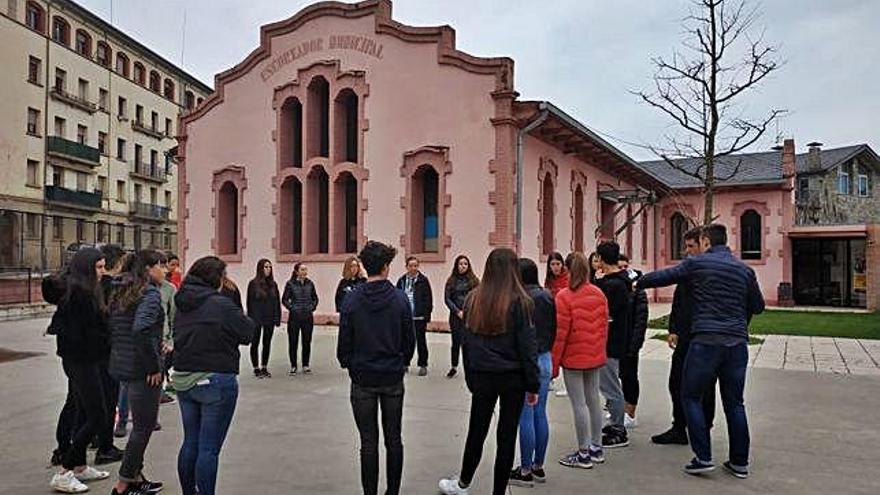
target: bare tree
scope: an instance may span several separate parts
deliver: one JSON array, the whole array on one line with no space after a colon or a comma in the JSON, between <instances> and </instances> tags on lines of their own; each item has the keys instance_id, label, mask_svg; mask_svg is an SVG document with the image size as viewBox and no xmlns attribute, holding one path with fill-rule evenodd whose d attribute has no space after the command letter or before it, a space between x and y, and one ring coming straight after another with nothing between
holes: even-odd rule
<instances>
[{"instance_id":1,"label":"bare tree","mask_svg":"<svg viewBox=\"0 0 880 495\"><path fill-rule=\"evenodd\" d=\"M758 16L756 7L748 7L745 0L693 0L690 14L681 21L684 29L683 49L673 51L671 58L656 57L651 60L656 69L653 78L654 88L650 91L632 92L643 101L672 119L678 132L665 135L665 147L648 146L659 156L675 169L700 181L705 193L704 224L712 223L714 216L714 191L717 183L735 178L740 172L741 161L722 176L716 173L716 159L743 151L760 139L783 110L771 110L761 118L747 119L740 102L749 90L754 88L782 65L776 58L778 47L764 43L764 32L750 33ZM699 158L698 167L686 166L676 161L683 158Z\"/></svg>"}]
</instances>

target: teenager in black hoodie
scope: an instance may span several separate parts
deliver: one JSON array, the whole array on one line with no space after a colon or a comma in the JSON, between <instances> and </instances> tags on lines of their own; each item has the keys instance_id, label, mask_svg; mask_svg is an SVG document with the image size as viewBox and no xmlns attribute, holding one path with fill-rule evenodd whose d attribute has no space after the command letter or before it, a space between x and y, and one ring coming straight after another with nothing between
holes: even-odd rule
<instances>
[{"instance_id":1,"label":"teenager in black hoodie","mask_svg":"<svg viewBox=\"0 0 880 495\"><path fill-rule=\"evenodd\" d=\"M347 369L352 382L350 396L354 417L360 434L361 444L360 458L362 487L364 495L375 495L378 491L379 464L378 443L378 411L381 406L387 466L387 495L399 494L403 464L403 450L401 431L404 391L403 376L414 353L415 337L410 306L405 296L388 281L389 266L397 252L393 247L370 240L361 251L359 256L368 274L367 282L353 291L347 296L342 308L337 346L337 358L342 368Z\"/></svg>"},{"instance_id":2,"label":"teenager in black hoodie","mask_svg":"<svg viewBox=\"0 0 880 495\"><path fill-rule=\"evenodd\" d=\"M250 357L254 371L254 375L258 378L271 378L271 373L267 370L274 330L281 322L281 308L279 290L273 276L273 265L268 259L260 259L257 264L255 278L249 282L247 290L247 315L258 324L251 344ZM259 347L262 333L262 353L259 355Z\"/></svg>"},{"instance_id":3,"label":"teenager in black hoodie","mask_svg":"<svg viewBox=\"0 0 880 495\"><path fill-rule=\"evenodd\" d=\"M459 362L461 342L465 327L464 320L464 304L468 295L480 282L479 278L475 275L472 265L468 257L464 255L460 255L455 258L452 271L446 282L444 292L446 305L449 310L449 324L451 336L451 367L446 376L450 379L456 375Z\"/></svg>"},{"instance_id":4,"label":"teenager in black hoodie","mask_svg":"<svg viewBox=\"0 0 880 495\"><path fill-rule=\"evenodd\" d=\"M302 356L303 372L307 374L311 373L310 362L311 343L314 323L313 314L318 304L318 296L313 282L307 277L308 273L307 267L302 263L296 263L291 277L286 284L282 299L282 303L289 312L288 321L288 333L289 355L291 369L288 375L292 376L297 373L297 354L299 335L302 334Z\"/></svg>"}]
</instances>

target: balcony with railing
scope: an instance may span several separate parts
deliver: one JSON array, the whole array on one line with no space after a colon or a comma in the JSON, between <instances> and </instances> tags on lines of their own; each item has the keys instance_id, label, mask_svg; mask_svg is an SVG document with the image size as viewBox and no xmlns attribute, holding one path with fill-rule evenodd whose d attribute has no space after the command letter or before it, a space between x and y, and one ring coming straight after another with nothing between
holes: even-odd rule
<instances>
[{"instance_id":1,"label":"balcony with railing","mask_svg":"<svg viewBox=\"0 0 880 495\"><path fill-rule=\"evenodd\" d=\"M160 140L166 137L164 133L155 128L146 126L144 123L134 119L131 123L132 130L139 132L143 134Z\"/></svg>"},{"instance_id":2,"label":"balcony with railing","mask_svg":"<svg viewBox=\"0 0 880 495\"><path fill-rule=\"evenodd\" d=\"M101 154L99 149L74 141L68 140L58 136L50 136L47 143L48 149L48 154L94 167L100 166L100 160Z\"/></svg>"},{"instance_id":3,"label":"balcony with railing","mask_svg":"<svg viewBox=\"0 0 880 495\"><path fill-rule=\"evenodd\" d=\"M45 200L52 205L90 211L98 211L101 209L102 197L102 193L99 191L94 192L80 191L68 189L59 186L47 185L45 188Z\"/></svg>"},{"instance_id":4,"label":"balcony with railing","mask_svg":"<svg viewBox=\"0 0 880 495\"><path fill-rule=\"evenodd\" d=\"M137 202L132 202L130 205L130 212L131 216L147 220L162 221L168 221L170 214L170 208L154 204Z\"/></svg>"},{"instance_id":5,"label":"balcony with railing","mask_svg":"<svg viewBox=\"0 0 880 495\"><path fill-rule=\"evenodd\" d=\"M132 178L136 178L157 183L164 183L168 181L165 169L157 164L145 163L133 163L129 174Z\"/></svg>"},{"instance_id":6,"label":"balcony with railing","mask_svg":"<svg viewBox=\"0 0 880 495\"><path fill-rule=\"evenodd\" d=\"M85 99L67 92L63 89L55 85L50 91L50 96L54 99L93 114L98 110L98 106L96 104Z\"/></svg>"}]
</instances>

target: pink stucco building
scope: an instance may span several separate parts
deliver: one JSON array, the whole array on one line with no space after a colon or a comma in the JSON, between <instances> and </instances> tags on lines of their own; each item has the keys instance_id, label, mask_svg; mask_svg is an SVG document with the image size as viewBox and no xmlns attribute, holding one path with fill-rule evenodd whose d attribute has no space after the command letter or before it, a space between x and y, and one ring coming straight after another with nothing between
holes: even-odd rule
<instances>
[{"instance_id":1,"label":"pink stucco building","mask_svg":"<svg viewBox=\"0 0 880 495\"><path fill-rule=\"evenodd\" d=\"M242 285L252 277L258 258L273 259L278 277L289 277L294 262L305 261L322 298L316 319L329 322L334 316L332 297L345 260L368 238L394 243L402 253L417 255L435 290L435 322L446 320L441 291L456 254L467 253L479 270L491 249L505 245L537 260L554 251L591 250L598 238L616 237L637 267L647 270L673 263L670 219L678 211L697 217L701 203L698 193L670 188L661 173L637 163L549 102L521 101L514 85L514 61L508 58L479 58L457 50L452 27L409 27L392 20L390 0L370 0L354 4L326 2L307 7L289 19L261 27L260 46L233 68L216 76L214 95L181 119L179 149L181 218L179 222L180 252L186 264L206 254L217 254L230 263L229 274ZM774 303L779 283L790 278L786 237L794 218L793 174L775 184L730 186L718 197L719 220L735 227L744 211L758 211L765 236L759 259L753 260L767 298ZM395 276L403 272L402 255L392 268ZM794 168L793 143L787 153ZM736 227L732 229L732 245L736 245Z\"/></svg>"}]
</instances>

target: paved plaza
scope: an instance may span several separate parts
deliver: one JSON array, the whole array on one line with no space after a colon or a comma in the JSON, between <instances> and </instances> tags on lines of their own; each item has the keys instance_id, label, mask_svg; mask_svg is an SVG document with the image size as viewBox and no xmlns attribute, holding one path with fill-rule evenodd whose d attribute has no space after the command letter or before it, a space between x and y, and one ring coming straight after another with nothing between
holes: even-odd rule
<instances>
[{"instance_id":1,"label":"paved plaza","mask_svg":"<svg viewBox=\"0 0 880 495\"><path fill-rule=\"evenodd\" d=\"M574 434L568 398L551 397L548 408L552 424L547 466L548 484L532 489L512 487L510 493L711 494L878 494L880 486L876 446L880 444L880 375L877 371L878 342L772 336L761 346L752 346L752 362L747 387L747 401L752 437L752 478L738 481L720 471L700 479L687 476L679 469L691 456L687 447L661 447L650 444L649 436L668 427L670 409L666 387L669 352L662 341L648 340L641 372L643 396L637 428L631 431L631 447L608 453L608 462L588 471L560 467L555 460L574 446ZM317 328L314 344L312 376L286 377L286 332L276 331L271 369L276 375L272 380L254 380L249 365L243 358L240 403L221 459L219 493L238 495L256 493L359 494L356 433L348 401L349 379L334 361L335 328ZM64 397L65 384L52 339L42 336L47 319L0 323L0 348L45 353L32 358L0 363L0 474L0 494L49 494L48 482L52 471L46 464L53 445L55 421ZM408 376L404 426L405 461L403 494L434 494L439 477L457 472L463 447L469 401L462 377L447 381L443 376L448 362L448 335L436 334L429 337L432 365L429 377ZM156 433L147 451L146 474L169 485L165 493L178 493L175 464L182 431L176 404L161 406L162 431ZM472 494L489 493L494 441L488 441ZM726 458L725 424L720 415L715 432L714 453L719 462ZM92 484L92 493L109 493L111 481Z\"/></svg>"}]
</instances>

